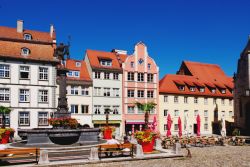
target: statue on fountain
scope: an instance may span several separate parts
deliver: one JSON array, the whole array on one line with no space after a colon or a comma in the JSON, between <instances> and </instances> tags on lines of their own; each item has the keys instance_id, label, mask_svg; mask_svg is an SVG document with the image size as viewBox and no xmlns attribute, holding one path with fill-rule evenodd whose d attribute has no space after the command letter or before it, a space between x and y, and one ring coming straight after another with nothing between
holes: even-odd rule
<instances>
[{"instance_id":1,"label":"statue on fountain","mask_svg":"<svg viewBox=\"0 0 250 167\"><path fill-rule=\"evenodd\" d=\"M59 85L59 94L57 110L54 114L53 116L54 118L71 117L71 115L69 111L68 110L68 105L66 95L66 74L68 71L65 67L65 54L67 57L66 59L70 58L69 57L69 45L65 45L62 43L60 43L57 47L54 52L54 57L56 57L61 61L61 65L58 66L57 71L57 81Z\"/></svg>"}]
</instances>

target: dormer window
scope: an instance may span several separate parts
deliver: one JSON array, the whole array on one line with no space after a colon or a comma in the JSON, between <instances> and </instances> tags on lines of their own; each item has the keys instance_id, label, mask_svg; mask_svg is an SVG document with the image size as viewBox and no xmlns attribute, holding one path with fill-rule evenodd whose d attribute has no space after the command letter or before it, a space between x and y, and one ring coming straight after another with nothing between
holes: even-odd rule
<instances>
[{"instance_id":1,"label":"dormer window","mask_svg":"<svg viewBox=\"0 0 250 167\"><path fill-rule=\"evenodd\" d=\"M224 94L226 93L226 89L221 89L221 93Z\"/></svg>"},{"instance_id":2,"label":"dormer window","mask_svg":"<svg viewBox=\"0 0 250 167\"><path fill-rule=\"evenodd\" d=\"M100 64L103 66L112 66L112 60L106 60L102 59L104 60L100 60Z\"/></svg>"},{"instance_id":3,"label":"dormer window","mask_svg":"<svg viewBox=\"0 0 250 167\"><path fill-rule=\"evenodd\" d=\"M185 87L183 85L179 85L178 88L180 91L184 91L185 89Z\"/></svg>"},{"instance_id":4,"label":"dormer window","mask_svg":"<svg viewBox=\"0 0 250 167\"><path fill-rule=\"evenodd\" d=\"M134 68L134 62L131 62L130 64L131 68Z\"/></svg>"},{"instance_id":5,"label":"dormer window","mask_svg":"<svg viewBox=\"0 0 250 167\"><path fill-rule=\"evenodd\" d=\"M79 62L77 62L75 63L76 67L81 67L81 63Z\"/></svg>"},{"instance_id":6,"label":"dormer window","mask_svg":"<svg viewBox=\"0 0 250 167\"><path fill-rule=\"evenodd\" d=\"M211 91L213 94L216 93L216 89L214 88L212 88Z\"/></svg>"},{"instance_id":7,"label":"dormer window","mask_svg":"<svg viewBox=\"0 0 250 167\"><path fill-rule=\"evenodd\" d=\"M30 54L30 50L27 48L22 48L21 53L21 55L26 56L28 56Z\"/></svg>"},{"instance_id":8,"label":"dormer window","mask_svg":"<svg viewBox=\"0 0 250 167\"><path fill-rule=\"evenodd\" d=\"M80 77L80 72L78 71L69 71L67 74L68 77L78 77L76 78Z\"/></svg>"},{"instance_id":9,"label":"dormer window","mask_svg":"<svg viewBox=\"0 0 250 167\"><path fill-rule=\"evenodd\" d=\"M195 92L195 87L191 86L190 89L191 92Z\"/></svg>"},{"instance_id":10,"label":"dormer window","mask_svg":"<svg viewBox=\"0 0 250 167\"><path fill-rule=\"evenodd\" d=\"M27 40L31 40L32 38L31 34L24 34L24 39Z\"/></svg>"},{"instance_id":11,"label":"dormer window","mask_svg":"<svg viewBox=\"0 0 250 167\"><path fill-rule=\"evenodd\" d=\"M199 90L201 92L205 92L205 88L204 87L200 87Z\"/></svg>"}]
</instances>

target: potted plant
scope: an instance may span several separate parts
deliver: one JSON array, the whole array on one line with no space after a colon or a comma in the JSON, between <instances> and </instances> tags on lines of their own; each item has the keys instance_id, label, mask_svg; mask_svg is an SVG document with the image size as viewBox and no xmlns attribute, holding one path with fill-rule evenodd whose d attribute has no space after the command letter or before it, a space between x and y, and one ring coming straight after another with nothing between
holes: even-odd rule
<instances>
[{"instance_id":1,"label":"potted plant","mask_svg":"<svg viewBox=\"0 0 250 167\"><path fill-rule=\"evenodd\" d=\"M149 129L148 125L149 119L149 112L155 108L156 104L154 102L150 102L144 103L137 102L135 103L137 107L137 108L145 112L145 116L144 114L145 120L145 126L143 131L138 131L135 133L135 137L142 146L143 152L152 152L155 141L156 136L157 138L157 133Z\"/></svg>"},{"instance_id":2,"label":"potted plant","mask_svg":"<svg viewBox=\"0 0 250 167\"><path fill-rule=\"evenodd\" d=\"M1 144L7 144L8 143L11 136L15 136L14 135L15 130L12 128L1 128L0 130L0 134Z\"/></svg>"},{"instance_id":3,"label":"potted plant","mask_svg":"<svg viewBox=\"0 0 250 167\"><path fill-rule=\"evenodd\" d=\"M137 139L138 143L142 145L143 152L145 153L149 153L153 151L153 147L155 142L155 139L159 137L159 134L155 132L150 129L148 129L141 131L137 131L134 133L134 137Z\"/></svg>"},{"instance_id":4,"label":"potted plant","mask_svg":"<svg viewBox=\"0 0 250 167\"><path fill-rule=\"evenodd\" d=\"M69 129L67 128L76 129L78 125L78 124L77 120L75 118L65 117L63 118L53 118L49 119L49 124L53 126L53 128L58 128Z\"/></svg>"},{"instance_id":5,"label":"potted plant","mask_svg":"<svg viewBox=\"0 0 250 167\"><path fill-rule=\"evenodd\" d=\"M103 139L111 139L112 138L112 134L115 130L115 127L111 126L105 126L101 128L101 130L103 133Z\"/></svg>"}]
</instances>

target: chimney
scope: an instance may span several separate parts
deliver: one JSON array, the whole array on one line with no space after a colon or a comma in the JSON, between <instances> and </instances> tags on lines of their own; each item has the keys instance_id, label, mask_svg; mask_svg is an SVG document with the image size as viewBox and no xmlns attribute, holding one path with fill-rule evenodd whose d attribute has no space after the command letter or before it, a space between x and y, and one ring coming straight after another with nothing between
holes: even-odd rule
<instances>
[{"instance_id":1,"label":"chimney","mask_svg":"<svg viewBox=\"0 0 250 167\"><path fill-rule=\"evenodd\" d=\"M53 37L54 29L54 27L52 23L50 26L50 33L51 39Z\"/></svg>"},{"instance_id":2,"label":"chimney","mask_svg":"<svg viewBox=\"0 0 250 167\"><path fill-rule=\"evenodd\" d=\"M18 33L22 33L23 31L23 20L17 20L17 31Z\"/></svg>"}]
</instances>

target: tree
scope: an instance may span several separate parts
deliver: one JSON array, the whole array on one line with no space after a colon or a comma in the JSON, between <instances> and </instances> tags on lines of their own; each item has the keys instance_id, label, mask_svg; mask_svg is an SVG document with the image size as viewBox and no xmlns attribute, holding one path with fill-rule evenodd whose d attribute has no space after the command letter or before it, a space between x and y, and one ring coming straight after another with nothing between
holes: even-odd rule
<instances>
[{"instance_id":1,"label":"tree","mask_svg":"<svg viewBox=\"0 0 250 167\"><path fill-rule=\"evenodd\" d=\"M152 102L142 103L138 102L134 103L136 104L137 108L145 112L145 129L148 129L149 113L150 111L155 108L156 104L157 103Z\"/></svg>"},{"instance_id":2,"label":"tree","mask_svg":"<svg viewBox=\"0 0 250 167\"><path fill-rule=\"evenodd\" d=\"M6 119L5 115L6 116L7 113L8 115L11 111L10 108L2 106L0 106L0 113L2 116L2 128L5 128Z\"/></svg>"}]
</instances>

